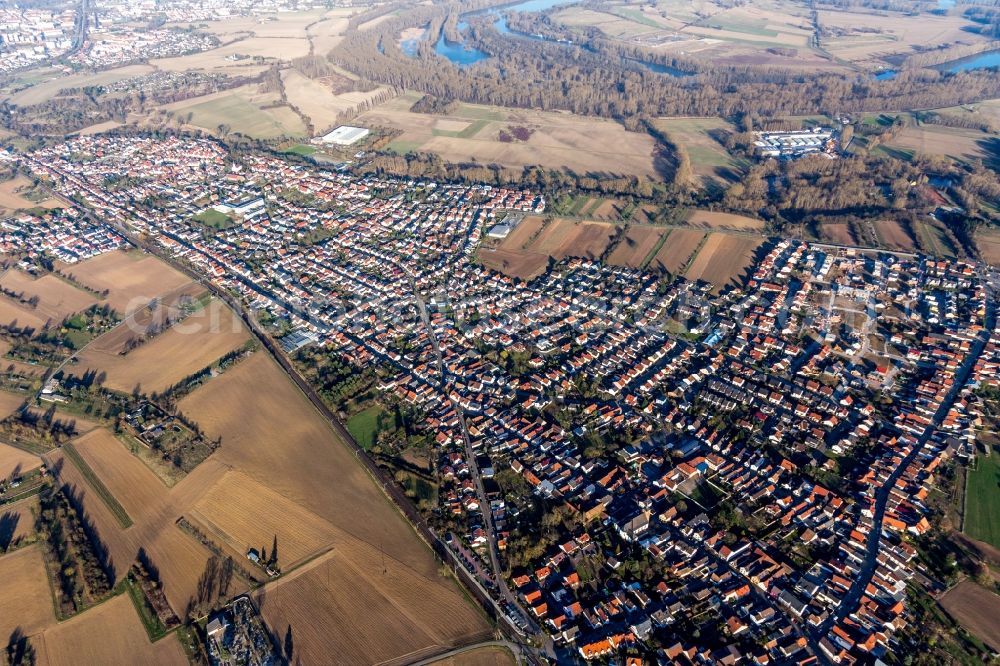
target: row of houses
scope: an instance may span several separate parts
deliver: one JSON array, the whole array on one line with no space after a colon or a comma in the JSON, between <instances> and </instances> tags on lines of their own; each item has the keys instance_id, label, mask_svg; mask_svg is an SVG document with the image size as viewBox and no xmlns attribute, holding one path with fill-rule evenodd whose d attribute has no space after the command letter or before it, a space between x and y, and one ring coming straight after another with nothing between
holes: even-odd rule
<instances>
[{"instance_id":1,"label":"row of houses","mask_svg":"<svg viewBox=\"0 0 1000 666\"><path fill-rule=\"evenodd\" d=\"M518 566L511 581L523 608L563 647L586 659L655 650L664 663L811 663L820 651L837 663L871 660L897 649L910 617L903 589L915 574L913 540L929 528L926 500L936 470L973 438L977 406L970 389L989 379L998 361L995 340L983 345L992 297L969 262L847 251L791 241L772 241L744 287L713 296L711 286L667 281L657 274L570 257L529 283L480 266L474 256L482 236L509 215L544 211L544 198L520 189L355 176L256 155L234 160L210 140L83 137L31 154L27 164L66 194L81 197L105 219L140 229L257 308L286 319L302 341L319 344L357 368L379 367L383 399L415 407L438 451L440 511L458 525L463 557L489 544L484 512L490 512L498 546L521 563L523 539L539 526L524 522L535 502L560 510L545 549ZM208 207L251 201L254 211L210 232L195 217ZM489 482L485 498L474 492L473 462L485 478L519 476L526 498ZM127 185L111 191L102 185L114 174L129 176ZM164 202L140 214L131 201ZM877 394L893 398L893 407L875 403ZM488 566L474 567L488 584Z\"/></svg>"}]
</instances>

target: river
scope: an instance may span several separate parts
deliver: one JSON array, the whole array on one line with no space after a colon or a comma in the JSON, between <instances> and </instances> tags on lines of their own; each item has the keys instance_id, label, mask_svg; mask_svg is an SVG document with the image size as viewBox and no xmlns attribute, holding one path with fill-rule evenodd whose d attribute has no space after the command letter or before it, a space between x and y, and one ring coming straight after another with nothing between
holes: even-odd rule
<instances>
[{"instance_id":1,"label":"river","mask_svg":"<svg viewBox=\"0 0 1000 666\"><path fill-rule=\"evenodd\" d=\"M477 10L460 15L456 27L461 34L468 30L468 18L480 16L494 16L493 27L501 34L516 39L527 39L565 45L573 45L571 41L553 39L539 35L534 35L513 30L508 25L504 13L509 11L530 13L544 11L557 6L573 4L576 0L525 0L518 3ZM457 43L446 40L443 30L435 46L435 52L460 67L467 67L490 57L489 54L463 41ZM682 71L670 66L633 59L629 59L630 62L640 65L653 72L675 76L689 76L693 73ZM406 55L413 57L417 54L417 44L410 39L401 46Z\"/></svg>"}]
</instances>

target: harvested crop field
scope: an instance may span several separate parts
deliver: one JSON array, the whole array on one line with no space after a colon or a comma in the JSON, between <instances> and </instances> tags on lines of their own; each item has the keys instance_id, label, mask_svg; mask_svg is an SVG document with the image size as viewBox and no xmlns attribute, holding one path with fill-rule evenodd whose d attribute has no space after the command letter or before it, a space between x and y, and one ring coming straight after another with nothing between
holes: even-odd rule
<instances>
[{"instance_id":1,"label":"harvested crop field","mask_svg":"<svg viewBox=\"0 0 1000 666\"><path fill-rule=\"evenodd\" d=\"M299 108L312 122L316 134L321 134L335 126L339 114L353 110L387 92L386 88L376 88L368 92L352 91L337 93L329 86L319 80L309 79L293 69L282 71L282 78L289 103Z\"/></svg>"},{"instance_id":2,"label":"harvested crop field","mask_svg":"<svg viewBox=\"0 0 1000 666\"><path fill-rule=\"evenodd\" d=\"M529 246L530 250L560 259L570 256L597 259L604 252L615 232L615 226L606 223L594 222L576 222L566 219L556 219L546 227L533 243Z\"/></svg>"},{"instance_id":3,"label":"harvested crop field","mask_svg":"<svg viewBox=\"0 0 1000 666\"><path fill-rule=\"evenodd\" d=\"M342 441L268 355L258 352L197 389L180 401L179 410L198 424L209 438L222 437L222 447L210 458L245 473L254 480L317 515L335 526L371 543L381 543L388 554L420 567L432 566L433 560L402 517L382 494Z\"/></svg>"},{"instance_id":4,"label":"harvested crop field","mask_svg":"<svg viewBox=\"0 0 1000 666\"><path fill-rule=\"evenodd\" d=\"M608 258L608 263L633 268L639 268L645 265L646 259L650 258L650 253L654 251L662 238L670 231L666 229L648 226L630 226Z\"/></svg>"},{"instance_id":5,"label":"harvested crop field","mask_svg":"<svg viewBox=\"0 0 1000 666\"><path fill-rule=\"evenodd\" d=\"M536 165L558 169L568 169L581 174L625 174L658 178L653 159L655 142L646 132L627 132L621 124L613 121L558 112L548 112L464 104L446 115L414 113L409 109L421 96L412 94L399 97L359 116L354 124L396 128L403 132L388 148L405 152L412 150L439 154L446 161L492 163L513 167ZM502 142L499 134L511 127L522 127L532 131L526 141ZM446 132L438 128L440 121L463 122L468 126L461 132Z\"/></svg>"},{"instance_id":6,"label":"harvested crop field","mask_svg":"<svg viewBox=\"0 0 1000 666\"><path fill-rule=\"evenodd\" d=\"M86 664L141 664L155 666L186 666L188 661L178 640L172 634L155 643L150 643L128 594L120 594L105 602L47 630L38 637L32 639L42 665L54 666Z\"/></svg>"},{"instance_id":7,"label":"harvested crop field","mask_svg":"<svg viewBox=\"0 0 1000 666\"><path fill-rule=\"evenodd\" d=\"M264 613L269 622L282 633L290 623L304 663L323 662L331 654L342 654L346 663L356 662L345 655L364 655L363 662L397 658L425 646L419 643L482 630L487 627L449 579L439 578L434 557L353 456L345 444L266 353L258 352L187 395L178 408L201 426L209 438L223 436L221 448L170 492L191 486L206 464L213 462L235 469L269 490L260 497L281 496L280 506L298 505L291 512L300 529L321 529L330 524L333 550L265 587ZM267 518L264 529L254 528L250 514L226 516L225 512L243 510L237 506L202 506L198 507L223 530L234 530L233 539L251 539L263 532L263 542L251 545L271 547L277 516ZM315 547L311 534L288 536L289 553L284 553L284 538L279 531L280 561ZM373 576L384 558L390 573L391 589ZM448 626L423 628L437 618L424 619L429 608L441 614ZM333 557L337 564L304 578L318 563ZM243 489L225 482L232 491L242 497Z\"/></svg>"},{"instance_id":8,"label":"harvested crop field","mask_svg":"<svg viewBox=\"0 0 1000 666\"><path fill-rule=\"evenodd\" d=\"M152 328L163 327L168 320L178 321L184 313L184 307L197 307L197 301L207 292L203 286L194 282L190 282L156 298L156 308L146 307L133 311L120 325L91 341L82 355L83 356L92 351L108 355L117 355L125 350L129 340L140 337Z\"/></svg>"},{"instance_id":9,"label":"harvested crop field","mask_svg":"<svg viewBox=\"0 0 1000 666\"><path fill-rule=\"evenodd\" d=\"M960 583L940 598L940 604L952 617L996 651L1000 650L1000 596L969 580Z\"/></svg>"},{"instance_id":10,"label":"harvested crop field","mask_svg":"<svg viewBox=\"0 0 1000 666\"><path fill-rule=\"evenodd\" d=\"M443 577L436 571L422 574L391 558L383 556L376 546L350 540L337 546L330 552L257 593L264 620L282 634L289 625L294 635L296 649L303 663L329 663L330 655L337 654L336 663L351 664L370 663L397 664L410 663L470 636L482 635L487 628L478 611L460 600L461 594L451 577Z\"/></svg>"},{"instance_id":11,"label":"harvested crop field","mask_svg":"<svg viewBox=\"0 0 1000 666\"><path fill-rule=\"evenodd\" d=\"M280 60L288 60L307 55L309 48L308 40L301 34L295 37L283 36L249 36L210 50L175 57L163 58L150 61L153 66L164 71L180 71L199 70L209 72L220 72L230 74L244 74L250 76L262 70L265 63ZM231 57L235 56L250 56L234 61ZM255 61L254 56L264 59Z\"/></svg>"},{"instance_id":12,"label":"harvested crop field","mask_svg":"<svg viewBox=\"0 0 1000 666\"><path fill-rule=\"evenodd\" d=\"M133 520L141 520L147 511L157 506L165 497L167 490L163 483L137 458L133 456L116 437L104 428L97 428L75 440L73 444L74 448Z\"/></svg>"},{"instance_id":13,"label":"harvested crop field","mask_svg":"<svg viewBox=\"0 0 1000 666\"><path fill-rule=\"evenodd\" d=\"M204 571L208 560L211 554L203 545L174 525L164 525L152 539L145 542L144 548L160 573L162 589L171 607L178 616L182 615L188 601L197 590L198 580ZM230 589L231 595L245 591L239 578L234 577Z\"/></svg>"},{"instance_id":14,"label":"harvested crop field","mask_svg":"<svg viewBox=\"0 0 1000 666\"><path fill-rule=\"evenodd\" d=\"M711 233L684 276L691 280L703 280L714 285L714 291L718 292L731 284L739 283L743 275L752 262L757 248L764 242L763 238L748 236L740 236L721 233Z\"/></svg>"},{"instance_id":15,"label":"harvested crop field","mask_svg":"<svg viewBox=\"0 0 1000 666\"><path fill-rule=\"evenodd\" d=\"M20 106L29 106L43 103L57 96L61 90L69 88L81 88L93 86L109 85L115 82L144 75L153 72L154 68L148 65L130 65L91 73L72 74L68 76L61 72L53 72L53 76L16 93L9 98L11 102Z\"/></svg>"},{"instance_id":16,"label":"harvested crop field","mask_svg":"<svg viewBox=\"0 0 1000 666\"><path fill-rule=\"evenodd\" d=\"M762 231L765 225L763 220L756 219L736 214L712 211L694 210L685 222L694 227L717 229L724 229L750 231Z\"/></svg>"},{"instance_id":17,"label":"harvested crop field","mask_svg":"<svg viewBox=\"0 0 1000 666\"><path fill-rule=\"evenodd\" d=\"M61 204L55 199L50 197L40 198L36 201L22 195L32 189L32 182L22 174L12 179L0 183L0 208L12 210L39 208L57 208Z\"/></svg>"},{"instance_id":18,"label":"harvested crop field","mask_svg":"<svg viewBox=\"0 0 1000 666\"><path fill-rule=\"evenodd\" d=\"M509 250L527 250L541 232L546 225L544 219L538 216L527 216L520 222L502 242L503 248Z\"/></svg>"},{"instance_id":19,"label":"harvested crop field","mask_svg":"<svg viewBox=\"0 0 1000 666\"><path fill-rule=\"evenodd\" d=\"M942 46L958 42L963 43L984 42L985 38L976 34L973 23L958 15L935 16L925 12L909 15L902 12L868 11L859 7L857 11L820 10L817 17L826 30L835 31L832 39L824 39L823 48L837 56L854 62L872 59L881 59L893 54L912 54L929 45Z\"/></svg>"},{"instance_id":20,"label":"harvested crop field","mask_svg":"<svg viewBox=\"0 0 1000 666\"><path fill-rule=\"evenodd\" d=\"M706 236L705 232L685 229L673 229L666 238L662 246L648 266L655 270L665 270L674 276L684 269Z\"/></svg>"},{"instance_id":21,"label":"harvested crop field","mask_svg":"<svg viewBox=\"0 0 1000 666\"><path fill-rule=\"evenodd\" d=\"M581 222L565 218L557 218L546 223L539 216L528 216L495 248L483 248L478 255L486 266L521 279L529 279L544 272L550 257L559 260L568 257L580 257L596 259L602 256L616 232L615 225L604 222L585 221Z\"/></svg>"},{"instance_id":22,"label":"harvested crop field","mask_svg":"<svg viewBox=\"0 0 1000 666\"><path fill-rule=\"evenodd\" d=\"M848 224L844 223L824 223L819 226L819 230L820 240L837 244L853 246L857 244Z\"/></svg>"},{"instance_id":23,"label":"harvested crop field","mask_svg":"<svg viewBox=\"0 0 1000 666\"><path fill-rule=\"evenodd\" d=\"M979 130L952 128L939 125L923 125L919 127L904 127L895 138L886 143L886 147L930 155L942 155L961 161L987 158L988 154L985 147L990 137Z\"/></svg>"},{"instance_id":24,"label":"harvested crop field","mask_svg":"<svg viewBox=\"0 0 1000 666\"><path fill-rule=\"evenodd\" d=\"M543 273L548 265L548 256L543 254L501 249L481 249L478 254L479 259L486 267L523 280L529 280Z\"/></svg>"},{"instance_id":25,"label":"harvested crop field","mask_svg":"<svg viewBox=\"0 0 1000 666\"><path fill-rule=\"evenodd\" d=\"M35 532L35 515L39 506L37 496L32 496L0 507L0 548L17 547L20 541L30 539Z\"/></svg>"},{"instance_id":26,"label":"harvested crop field","mask_svg":"<svg viewBox=\"0 0 1000 666\"><path fill-rule=\"evenodd\" d=\"M60 272L73 277L77 281L98 292L109 291L107 303L120 314L127 314L146 305L152 298L160 296L190 282L189 278L155 257L138 251L115 251L100 255L76 264L59 267Z\"/></svg>"},{"instance_id":27,"label":"harvested crop field","mask_svg":"<svg viewBox=\"0 0 1000 666\"><path fill-rule=\"evenodd\" d=\"M279 567L286 570L292 568L302 560L316 553L333 542L335 531L331 525L321 518L239 472L229 472L197 502L189 513L201 523L216 527L228 537L227 542L237 554L244 555L249 547L265 547L269 553L275 536L279 547Z\"/></svg>"},{"instance_id":28,"label":"harvested crop field","mask_svg":"<svg viewBox=\"0 0 1000 666\"><path fill-rule=\"evenodd\" d=\"M987 229L976 232L975 241L981 256L983 260L994 266L1000 266L1000 229Z\"/></svg>"},{"instance_id":29,"label":"harvested crop field","mask_svg":"<svg viewBox=\"0 0 1000 666\"><path fill-rule=\"evenodd\" d=\"M280 98L277 93L261 93L253 84L165 105L160 108L175 113L185 119L190 114L189 124L204 129L213 134L218 133L220 126L226 126L232 132L260 139L267 139L280 137L303 138L306 134L306 127L302 120L290 107L280 105Z\"/></svg>"},{"instance_id":30,"label":"harvested crop field","mask_svg":"<svg viewBox=\"0 0 1000 666\"><path fill-rule=\"evenodd\" d=\"M433 662L433 666L517 666L517 662L512 653L505 648L488 646L477 648L437 661Z\"/></svg>"},{"instance_id":31,"label":"harvested crop field","mask_svg":"<svg viewBox=\"0 0 1000 666\"><path fill-rule=\"evenodd\" d=\"M4 582L0 589L0 636L5 637L4 642L17 627L26 635L32 635L54 624L56 620L54 613L52 596L40 548L36 545L31 545L0 557L0 579Z\"/></svg>"},{"instance_id":32,"label":"harvested crop field","mask_svg":"<svg viewBox=\"0 0 1000 666\"><path fill-rule=\"evenodd\" d=\"M144 392L160 392L187 376L208 366L222 356L240 347L249 339L249 335L237 316L221 302L213 299L207 305L172 327L124 355L120 353L116 344L103 345L100 339L79 355L78 370L94 369L106 372L107 376L104 385L109 388L127 392L139 385ZM121 326L104 336L121 337Z\"/></svg>"},{"instance_id":33,"label":"harvested crop field","mask_svg":"<svg viewBox=\"0 0 1000 666\"><path fill-rule=\"evenodd\" d=\"M222 476L226 468L209 458L169 490L147 469L141 469L142 463L132 458L122 443L101 441L108 446L108 461L100 462L92 458L87 461L103 471L102 484L116 492L115 499L132 508L134 525L124 530L107 504L93 490L76 465L63 457L63 451L54 451L46 456L51 468L59 470L59 480L75 491L102 541L107 546L117 579L121 579L135 560L140 548L144 548L160 572L163 588L169 602L177 613L183 613L187 600L197 593L197 581L203 570L208 554L204 547L173 524L191 505ZM134 489L118 490L131 479L151 486L148 490ZM150 505L136 508L134 501L141 495ZM106 471L104 467L116 465L126 467L125 471ZM120 447L126 457L122 458L110 444Z\"/></svg>"},{"instance_id":34,"label":"harvested crop field","mask_svg":"<svg viewBox=\"0 0 1000 666\"><path fill-rule=\"evenodd\" d=\"M0 442L0 478L8 478L14 473L24 473L41 467L41 459L35 455Z\"/></svg>"},{"instance_id":35,"label":"harvested crop field","mask_svg":"<svg viewBox=\"0 0 1000 666\"><path fill-rule=\"evenodd\" d=\"M38 332L50 319L31 309L28 305L19 303L7 296L0 294L0 325L21 328L30 328ZM52 321L54 325L58 321Z\"/></svg>"},{"instance_id":36,"label":"harvested crop field","mask_svg":"<svg viewBox=\"0 0 1000 666\"><path fill-rule=\"evenodd\" d=\"M893 220L882 220L874 223L877 233L885 246L891 249L910 252L914 251L914 240L900 222Z\"/></svg>"},{"instance_id":37,"label":"harvested crop field","mask_svg":"<svg viewBox=\"0 0 1000 666\"><path fill-rule=\"evenodd\" d=\"M58 322L70 315L86 309L98 301L95 296L73 286L50 273L37 279L19 270L10 270L0 280L0 286L21 295L21 300L28 300L34 297L38 299L37 305L30 310L38 316Z\"/></svg>"},{"instance_id":38,"label":"harvested crop field","mask_svg":"<svg viewBox=\"0 0 1000 666\"><path fill-rule=\"evenodd\" d=\"M26 395L18 394L0 390L0 420L12 414L22 406L29 397Z\"/></svg>"}]
</instances>

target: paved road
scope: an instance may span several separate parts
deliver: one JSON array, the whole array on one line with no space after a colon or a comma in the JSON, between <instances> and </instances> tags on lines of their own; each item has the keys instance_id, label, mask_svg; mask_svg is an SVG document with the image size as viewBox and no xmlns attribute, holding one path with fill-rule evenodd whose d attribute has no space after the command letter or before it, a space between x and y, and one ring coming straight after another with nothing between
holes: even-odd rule
<instances>
[{"instance_id":1,"label":"paved road","mask_svg":"<svg viewBox=\"0 0 1000 666\"><path fill-rule=\"evenodd\" d=\"M89 0L81 0L77 18L76 28L70 50L64 56L68 56L80 50L84 45L87 35Z\"/></svg>"},{"instance_id":2,"label":"paved road","mask_svg":"<svg viewBox=\"0 0 1000 666\"><path fill-rule=\"evenodd\" d=\"M444 562L450 566L461 583L489 616L498 621L498 626L511 636L516 637L520 632L476 578L425 521L412 502L390 476L368 456L318 394L299 372L272 339L240 301L186 264L179 261L168 252L151 242L144 242L123 225L106 221L101 222L112 227L126 238L129 243L138 248L153 254L201 284L241 316L244 323L292 381L327 421L330 426L350 448L358 460L426 542Z\"/></svg>"},{"instance_id":3,"label":"paved road","mask_svg":"<svg viewBox=\"0 0 1000 666\"><path fill-rule=\"evenodd\" d=\"M533 633L544 643L548 636L532 621L530 617L521 607L518 599L507 586L499 560L496 531L491 508L488 502L469 434L462 407L448 396L449 401L458 415L467 462L476 491L485 525L487 536L490 564L493 581L503 600L512 607L517 609L527 622ZM426 309L426 305L416 286L411 280L415 304L432 345L437 361L441 391L447 395L447 387L445 379L446 370L441 349Z\"/></svg>"},{"instance_id":4,"label":"paved road","mask_svg":"<svg viewBox=\"0 0 1000 666\"><path fill-rule=\"evenodd\" d=\"M445 659L484 648L494 647L505 648L511 652L518 663L523 663L524 656L519 645L505 641L486 641L483 642L450 650L444 653L422 660L410 663L408 666L428 666L439 662Z\"/></svg>"},{"instance_id":5,"label":"paved road","mask_svg":"<svg viewBox=\"0 0 1000 666\"><path fill-rule=\"evenodd\" d=\"M848 592L823 623L806 636L813 650L824 664L833 664L819 646L820 640L829 634L834 625L856 610L864 591L871 580L877 567L877 557L881 546L882 528L888 501L891 491L906 469L930 440L947 415L966 382L972 369L987 343L995 322L995 309L992 290L988 290L985 324L986 330L978 336L956 375L954 384L936 412L931 423L917 440L911 451L894 470L876 492L874 515L861 570L855 578Z\"/></svg>"}]
</instances>

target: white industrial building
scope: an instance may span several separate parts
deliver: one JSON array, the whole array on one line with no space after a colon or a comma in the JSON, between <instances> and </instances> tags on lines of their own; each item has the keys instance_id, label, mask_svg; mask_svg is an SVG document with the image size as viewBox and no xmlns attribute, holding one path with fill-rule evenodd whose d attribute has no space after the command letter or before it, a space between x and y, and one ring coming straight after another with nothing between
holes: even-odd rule
<instances>
[{"instance_id":1,"label":"white industrial building","mask_svg":"<svg viewBox=\"0 0 1000 666\"><path fill-rule=\"evenodd\" d=\"M824 153L832 156L835 152L836 144L834 137L834 130L827 128L816 128L811 130L766 132L755 132L756 138L754 144L757 154L766 157L775 157L794 158L809 154Z\"/></svg>"},{"instance_id":2,"label":"white industrial building","mask_svg":"<svg viewBox=\"0 0 1000 666\"><path fill-rule=\"evenodd\" d=\"M316 143L346 146L353 144L370 134L370 130L365 128L344 125L338 127L327 134L314 140Z\"/></svg>"}]
</instances>

